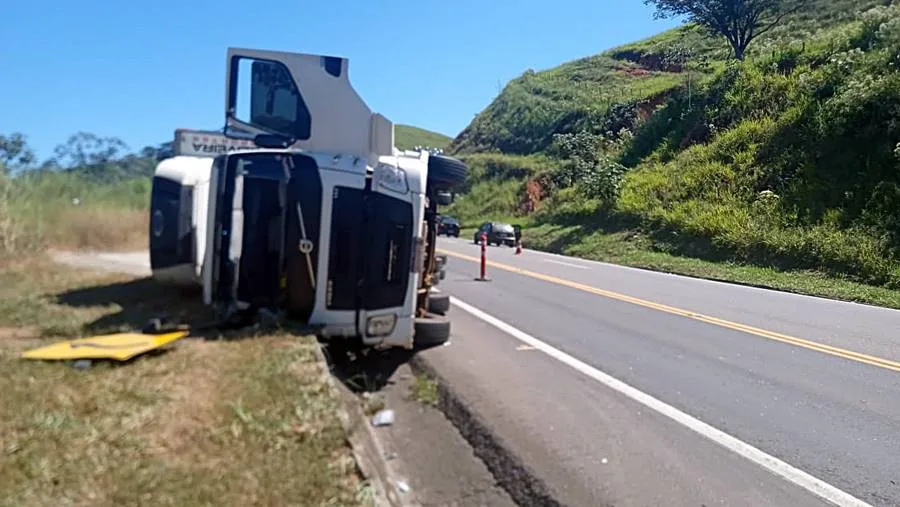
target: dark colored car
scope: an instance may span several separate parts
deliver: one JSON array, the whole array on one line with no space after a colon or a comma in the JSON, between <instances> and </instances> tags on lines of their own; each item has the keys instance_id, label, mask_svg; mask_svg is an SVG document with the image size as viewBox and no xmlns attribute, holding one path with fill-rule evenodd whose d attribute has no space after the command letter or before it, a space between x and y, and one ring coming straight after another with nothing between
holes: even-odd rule
<instances>
[{"instance_id":1,"label":"dark colored car","mask_svg":"<svg viewBox=\"0 0 900 507\"><path fill-rule=\"evenodd\" d=\"M499 245L515 246L515 231L512 225L506 223L496 222L484 222L475 233L473 239L475 244L480 244L482 231L487 233L487 245L495 244Z\"/></svg>"},{"instance_id":2,"label":"dark colored car","mask_svg":"<svg viewBox=\"0 0 900 507\"><path fill-rule=\"evenodd\" d=\"M454 237L458 237L460 232L460 222L455 217L447 216L442 216L439 220L437 234L439 235L445 235Z\"/></svg>"}]
</instances>

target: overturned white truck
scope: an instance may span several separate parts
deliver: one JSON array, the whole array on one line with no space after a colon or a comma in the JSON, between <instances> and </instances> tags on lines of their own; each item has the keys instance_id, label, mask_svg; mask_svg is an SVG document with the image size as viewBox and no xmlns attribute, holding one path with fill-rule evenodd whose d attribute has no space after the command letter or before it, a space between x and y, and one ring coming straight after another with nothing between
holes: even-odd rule
<instances>
[{"instance_id":1,"label":"overturned white truck","mask_svg":"<svg viewBox=\"0 0 900 507\"><path fill-rule=\"evenodd\" d=\"M467 166L454 158L417 151L399 151L394 146L392 122L371 111L349 83L347 58L230 48L227 56L226 119L225 133L178 130L172 156L160 160L153 180L150 229L151 265L155 278L164 282L202 286L204 303L215 306L224 318L265 309L316 327L325 338L359 338L364 346L413 348L414 343L440 343L450 336L446 296L431 293L445 260L435 256L438 205L449 204L453 190L465 181Z\"/></svg>"}]
</instances>

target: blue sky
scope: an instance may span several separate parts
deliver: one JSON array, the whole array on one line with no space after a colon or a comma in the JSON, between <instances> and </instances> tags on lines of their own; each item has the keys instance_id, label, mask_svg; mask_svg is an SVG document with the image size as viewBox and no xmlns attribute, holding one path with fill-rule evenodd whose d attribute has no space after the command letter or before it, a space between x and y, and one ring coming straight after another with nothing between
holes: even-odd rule
<instances>
[{"instance_id":1,"label":"blue sky","mask_svg":"<svg viewBox=\"0 0 900 507\"><path fill-rule=\"evenodd\" d=\"M115 2L111 0L28 0L5 2L0 26L0 133L23 132L42 160L71 134L81 130L121 138L134 150L171 139L175 128L219 128L223 124L225 53L228 46L328 54L350 58L350 80L372 109L399 123L416 125L454 136L497 95L499 87L529 68L539 70L648 36L675 25L674 21L656 21L641 0L560 0L553 2L533 0L456 0L452 2L415 2L411 0L355 1L340 0L257 2L247 0Z\"/></svg>"}]
</instances>

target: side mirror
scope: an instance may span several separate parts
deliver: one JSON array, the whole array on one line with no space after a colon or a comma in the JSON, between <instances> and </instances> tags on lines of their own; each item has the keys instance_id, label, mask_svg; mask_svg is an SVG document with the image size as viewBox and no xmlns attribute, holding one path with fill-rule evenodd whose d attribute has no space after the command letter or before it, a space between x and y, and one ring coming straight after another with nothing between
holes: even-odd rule
<instances>
[{"instance_id":1,"label":"side mirror","mask_svg":"<svg viewBox=\"0 0 900 507\"><path fill-rule=\"evenodd\" d=\"M436 200L439 205L444 206L451 204L453 201L453 194L449 192L443 191L439 191L436 195Z\"/></svg>"}]
</instances>

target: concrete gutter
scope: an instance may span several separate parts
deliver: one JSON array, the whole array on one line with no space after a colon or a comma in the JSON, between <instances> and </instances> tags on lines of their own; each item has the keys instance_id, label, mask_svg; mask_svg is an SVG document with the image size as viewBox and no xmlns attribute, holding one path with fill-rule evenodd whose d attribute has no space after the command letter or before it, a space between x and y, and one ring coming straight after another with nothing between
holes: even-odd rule
<instances>
[{"instance_id":1,"label":"concrete gutter","mask_svg":"<svg viewBox=\"0 0 900 507\"><path fill-rule=\"evenodd\" d=\"M339 402L338 415L346 437L352 449L357 466L362 474L370 483L373 489L375 506L404 507L414 505L403 500L403 496L397 488L398 476L385 458L386 454L371 425L357 396L331 374L328 362L321 347L314 347L316 356L323 368L322 377Z\"/></svg>"}]
</instances>

